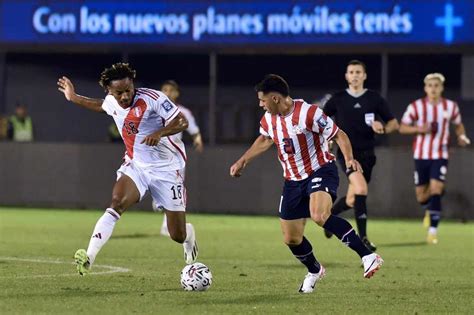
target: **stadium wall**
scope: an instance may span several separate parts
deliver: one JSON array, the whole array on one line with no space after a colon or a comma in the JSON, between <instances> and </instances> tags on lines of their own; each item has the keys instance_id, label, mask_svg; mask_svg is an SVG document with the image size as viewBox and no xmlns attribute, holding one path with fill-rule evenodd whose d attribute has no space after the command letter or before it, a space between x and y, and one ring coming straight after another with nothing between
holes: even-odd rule
<instances>
[{"instance_id":1,"label":"stadium wall","mask_svg":"<svg viewBox=\"0 0 474 315\"><path fill-rule=\"evenodd\" d=\"M0 205L40 207L103 208L107 207L110 200L112 186L115 180L115 171L119 167L124 150L121 144L0 143ZM246 146L229 146L207 147L204 153L196 154L192 149L188 150L188 165L186 179L188 195L188 208L190 212L255 214L276 215L283 181L281 168L272 149L249 165L240 180L229 177L229 167L245 150ZM410 150L392 147L377 149L378 161L374 171L373 180L369 187L369 212L372 217L422 217L422 212L415 199L413 181L413 164ZM448 175L448 188L444 201L444 217L460 219L474 219L474 197L472 193L474 185L474 149L456 149L452 150ZM151 201L148 197L134 208L145 210L151 210ZM341 174L340 196L344 193L346 186L345 176Z\"/></svg>"}]
</instances>

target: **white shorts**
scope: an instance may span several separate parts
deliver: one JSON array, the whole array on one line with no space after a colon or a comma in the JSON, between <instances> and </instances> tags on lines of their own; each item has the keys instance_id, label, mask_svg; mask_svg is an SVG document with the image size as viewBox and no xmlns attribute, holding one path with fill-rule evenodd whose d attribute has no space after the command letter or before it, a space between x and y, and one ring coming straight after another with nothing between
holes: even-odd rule
<instances>
[{"instance_id":1,"label":"white shorts","mask_svg":"<svg viewBox=\"0 0 474 315\"><path fill-rule=\"evenodd\" d=\"M167 210L174 211L185 211L186 207L186 190L184 184L184 179L185 169L168 171L157 170L153 167L143 167L138 165L132 160L124 163L117 171L117 181L122 175L126 175L132 179L140 193L140 201L142 200L148 191L150 191L152 197L157 206L162 207Z\"/></svg>"}]
</instances>

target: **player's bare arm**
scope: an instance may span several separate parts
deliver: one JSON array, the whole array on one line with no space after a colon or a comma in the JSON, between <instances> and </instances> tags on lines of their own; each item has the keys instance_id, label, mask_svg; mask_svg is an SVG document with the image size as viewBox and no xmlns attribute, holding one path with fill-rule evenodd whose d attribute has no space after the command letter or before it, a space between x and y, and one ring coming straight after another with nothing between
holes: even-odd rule
<instances>
[{"instance_id":1,"label":"player's bare arm","mask_svg":"<svg viewBox=\"0 0 474 315\"><path fill-rule=\"evenodd\" d=\"M266 151L272 146L273 142L271 138L260 135L254 142L250 148L231 166L230 171L230 175L233 177L240 177L244 168L246 167L249 162Z\"/></svg>"},{"instance_id":2,"label":"player's bare arm","mask_svg":"<svg viewBox=\"0 0 474 315\"><path fill-rule=\"evenodd\" d=\"M193 135L192 136L193 141L193 145L196 151L200 153L203 151L203 144L202 137L200 132L197 133Z\"/></svg>"},{"instance_id":3,"label":"player's bare arm","mask_svg":"<svg viewBox=\"0 0 474 315\"><path fill-rule=\"evenodd\" d=\"M428 123L422 126L410 126L412 125L404 124L402 123L399 129L399 132L402 134L410 135L417 134L425 134L430 132L431 130L431 128L429 124Z\"/></svg>"},{"instance_id":4,"label":"player's bare arm","mask_svg":"<svg viewBox=\"0 0 474 315\"><path fill-rule=\"evenodd\" d=\"M64 77L59 78L57 83L59 92L62 92L67 100L87 109L97 112L105 112L102 108L103 99L96 99L90 98L76 94L74 86L68 77L62 76Z\"/></svg>"},{"instance_id":5,"label":"player's bare arm","mask_svg":"<svg viewBox=\"0 0 474 315\"><path fill-rule=\"evenodd\" d=\"M174 119L170 121L170 123L163 128L157 131L152 134L147 136L142 140L141 144L145 143L146 145L151 146L155 146L158 144L162 137L172 135L183 131L188 128L188 122L182 113L179 113Z\"/></svg>"},{"instance_id":6,"label":"player's bare arm","mask_svg":"<svg viewBox=\"0 0 474 315\"><path fill-rule=\"evenodd\" d=\"M362 168L359 163L359 162L354 159L353 157L353 153L351 144L349 139L347 135L343 130L339 129L333 139L338 145L345 159L345 163L347 168L351 168L355 171L358 171L363 172Z\"/></svg>"},{"instance_id":7,"label":"player's bare arm","mask_svg":"<svg viewBox=\"0 0 474 315\"><path fill-rule=\"evenodd\" d=\"M375 133L380 134L388 134L393 132L399 129L399 124L396 118L393 119L389 121L388 121L386 125L384 126L382 122L378 121L374 121L372 125L372 128Z\"/></svg>"},{"instance_id":8,"label":"player's bare arm","mask_svg":"<svg viewBox=\"0 0 474 315\"><path fill-rule=\"evenodd\" d=\"M464 147L471 144L470 140L466 135L466 131L463 123L460 124L456 125L455 130L455 132L457 136L458 144L462 147Z\"/></svg>"}]
</instances>

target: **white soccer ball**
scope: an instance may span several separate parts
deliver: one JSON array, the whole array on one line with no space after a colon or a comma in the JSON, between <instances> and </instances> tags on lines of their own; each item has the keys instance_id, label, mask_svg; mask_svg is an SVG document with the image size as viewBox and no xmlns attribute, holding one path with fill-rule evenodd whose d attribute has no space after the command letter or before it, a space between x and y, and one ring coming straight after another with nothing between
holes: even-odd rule
<instances>
[{"instance_id":1,"label":"white soccer ball","mask_svg":"<svg viewBox=\"0 0 474 315\"><path fill-rule=\"evenodd\" d=\"M184 290L189 291L205 291L211 286L212 282L212 274L207 266L201 263L197 262L192 264L191 264L184 267L181 272L181 284Z\"/></svg>"}]
</instances>

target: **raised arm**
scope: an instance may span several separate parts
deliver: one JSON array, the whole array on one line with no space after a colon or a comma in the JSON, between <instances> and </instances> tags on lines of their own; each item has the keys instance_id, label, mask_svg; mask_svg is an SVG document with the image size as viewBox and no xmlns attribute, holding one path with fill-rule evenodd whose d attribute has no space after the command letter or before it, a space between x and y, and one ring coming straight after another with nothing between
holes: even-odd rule
<instances>
[{"instance_id":1,"label":"raised arm","mask_svg":"<svg viewBox=\"0 0 474 315\"><path fill-rule=\"evenodd\" d=\"M273 139L260 135L254 142L250 148L231 166L230 171L230 175L233 177L240 177L244 168L246 167L249 162L269 149L273 143Z\"/></svg>"},{"instance_id":2,"label":"raised arm","mask_svg":"<svg viewBox=\"0 0 474 315\"><path fill-rule=\"evenodd\" d=\"M94 99L79 95L75 93L74 86L68 77L62 76L64 77L59 78L57 83L59 92L62 92L67 100L87 109L97 112L105 112L102 108L103 99Z\"/></svg>"}]
</instances>

